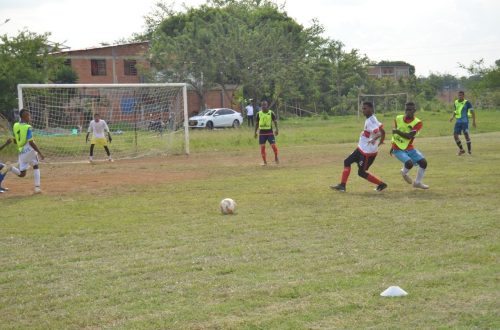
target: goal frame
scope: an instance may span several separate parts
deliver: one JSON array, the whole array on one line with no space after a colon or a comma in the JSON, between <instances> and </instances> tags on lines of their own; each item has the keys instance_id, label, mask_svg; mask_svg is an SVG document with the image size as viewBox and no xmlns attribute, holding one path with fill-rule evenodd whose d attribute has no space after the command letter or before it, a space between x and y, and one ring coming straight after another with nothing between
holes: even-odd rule
<instances>
[{"instance_id":1,"label":"goal frame","mask_svg":"<svg viewBox=\"0 0 500 330\"><path fill-rule=\"evenodd\" d=\"M24 107L23 100L23 88L33 88L37 89L56 88L120 88L124 88L131 87L129 88L152 87L182 87L183 99L183 106L184 120L183 124L184 132L184 151L186 155L190 155L189 140L188 110L187 95L187 88L188 84L184 83L123 83L119 84L17 84L18 100L18 106L20 111Z\"/></svg>"}]
</instances>

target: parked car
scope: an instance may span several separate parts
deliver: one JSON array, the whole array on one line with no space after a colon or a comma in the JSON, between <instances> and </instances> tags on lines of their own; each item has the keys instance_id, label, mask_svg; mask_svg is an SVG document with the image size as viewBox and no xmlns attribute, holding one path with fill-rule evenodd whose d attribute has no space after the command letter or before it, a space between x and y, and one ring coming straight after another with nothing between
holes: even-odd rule
<instances>
[{"instance_id":1,"label":"parked car","mask_svg":"<svg viewBox=\"0 0 500 330\"><path fill-rule=\"evenodd\" d=\"M189 118L188 123L190 128L204 128L211 129L219 127L232 127L237 128L243 123L243 119L242 114L231 109L225 108L216 108L214 109L207 109L203 111L197 115Z\"/></svg>"}]
</instances>

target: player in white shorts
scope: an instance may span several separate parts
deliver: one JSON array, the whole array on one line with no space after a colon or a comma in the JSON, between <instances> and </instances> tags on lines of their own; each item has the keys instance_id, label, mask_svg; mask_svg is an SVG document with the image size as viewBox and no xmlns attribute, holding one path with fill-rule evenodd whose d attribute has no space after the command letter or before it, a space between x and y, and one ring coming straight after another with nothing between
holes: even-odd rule
<instances>
[{"instance_id":1,"label":"player in white shorts","mask_svg":"<svg viewBox=\"0 0 500 330\"><path fill-rule=\"evenodd\" d=\"M19 168L13 167L9 170L20 177L25 177L27 169L32 166L34 171L35 193L41 193L40 180L39 157L42 161L45 158L33 140L33 133L31 125L29 125L30 119L30 111L23 109L20 112L20 121L14 124L13 129L15 141L17 145L19 156L18 155Z\"/></svg>"},{"instance_id":2,"label":"player in white shorts","mask_svg":"<svg viewBox=\"0 0 500 330\"><path fill-rule=\"evenodd\" d=\"M108 147L108 140L111 144L112 138L109 129L106 122L100 118L100 114L94 114L94 119L90 122L88 130L86 137L86 141L87 143L90 134L92 131L92 136L90 149L89 162L92 163L93 161L94 146L97 144L103 146L106 152L109 161L112 162L113 160L111 157L109 148ZM107 139L106 140L106 134L107 132Z\"/></svg>"}]
</instances>

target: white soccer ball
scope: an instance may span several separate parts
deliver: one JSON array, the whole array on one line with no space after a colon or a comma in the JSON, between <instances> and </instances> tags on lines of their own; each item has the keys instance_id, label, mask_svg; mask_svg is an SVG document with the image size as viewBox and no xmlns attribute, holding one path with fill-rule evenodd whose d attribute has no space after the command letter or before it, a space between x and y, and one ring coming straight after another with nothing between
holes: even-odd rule
<instances>
[{"instance_id":1,"label":"white soccer ball","mask_svg":"<svg viewBox=\"0 0 500 330\"><path fill-rule=\"evenodd\" d=\"M234 214L236 207L236 203L233 199L229 198L224 198L220 203L220 209L223 214Z\"/></svg>"}]
</instances>

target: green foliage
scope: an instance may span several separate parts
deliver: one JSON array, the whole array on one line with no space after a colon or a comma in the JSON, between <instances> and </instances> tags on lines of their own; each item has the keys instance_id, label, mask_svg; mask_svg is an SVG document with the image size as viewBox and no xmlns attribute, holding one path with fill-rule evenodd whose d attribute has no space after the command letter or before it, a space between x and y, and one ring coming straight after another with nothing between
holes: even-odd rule
<instances>
[{"instance_id":1,"label":"green foliage","mask_svg":"<svg viewBox=\"0 0 500 330\"><path fill-rule=\"evenodd\" d=\"M68 79L69 75L67 70L62 69L64 58L50 55L59 49L59 45L51 43L48 39L51 33L39 34L28 31L21 31L17 36L11 37L4 35L0 36L0 111L6 114L11 110L17 107L17 85L21 83L46 83L54 80L55 77Z\"/></svg>"}]
</instances>

